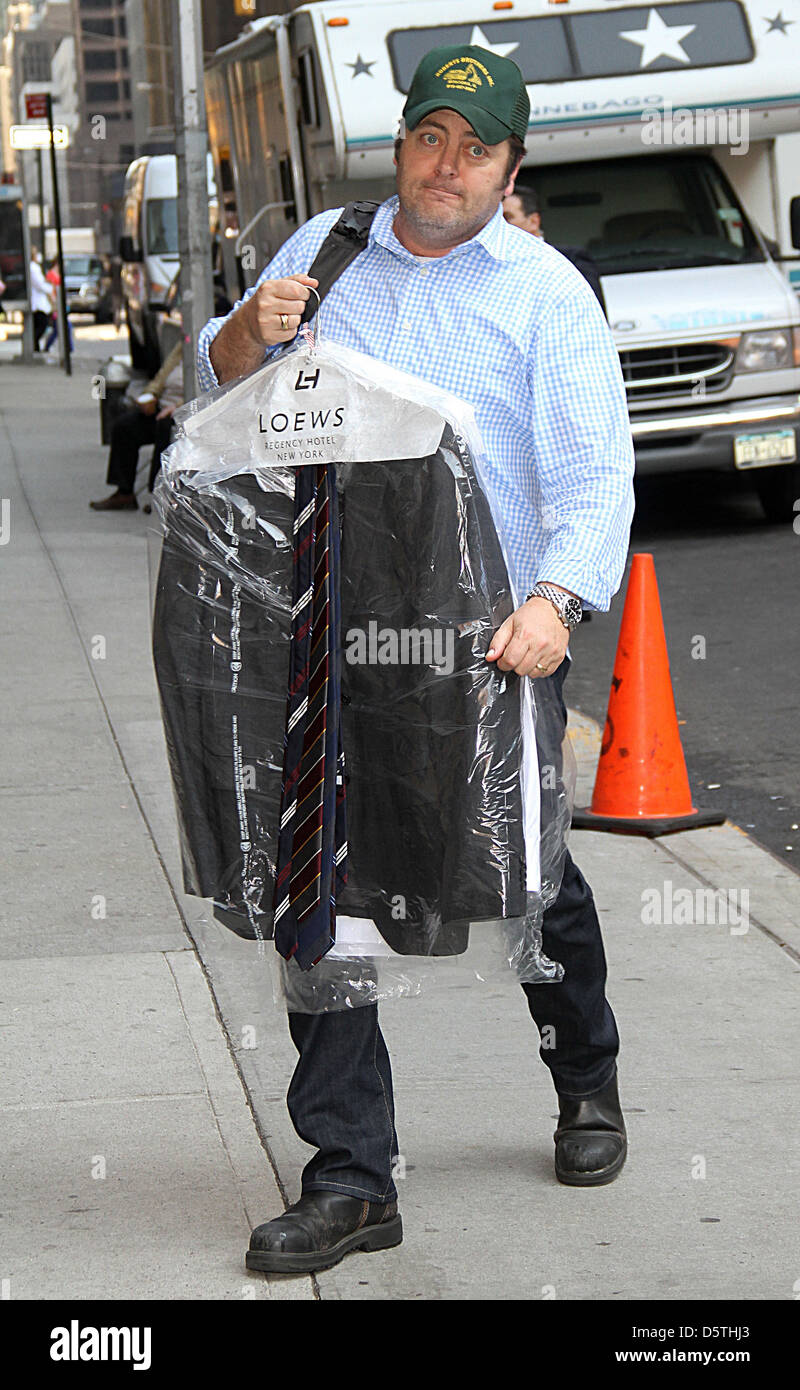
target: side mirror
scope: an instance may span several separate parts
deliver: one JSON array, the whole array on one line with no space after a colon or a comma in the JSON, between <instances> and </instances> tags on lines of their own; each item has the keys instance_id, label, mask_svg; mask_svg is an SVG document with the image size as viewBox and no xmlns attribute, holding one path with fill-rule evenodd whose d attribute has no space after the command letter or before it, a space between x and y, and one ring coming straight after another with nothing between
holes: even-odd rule
<instances>
[{"instance_id":1,"label":"side mirror","mask_svg":"<svg viewBox=\"0 0 800 1390\"><path fill-rule=\"evenodd\" d=\"M120 238L119 247L120 258L125 263L130 263L135 262L139 259L134 244L133 238L127 235Z\"/></svg>"},{"instance_id":2,"label":"side mirror","mask_svg":"<svg viewBox=\"0 0 800 1390\"><path fill-rule=\"evenodd\" d=\"M790 216L790 233L792 246L796 249L800 250L800 196L796 196L791 199L789 208Z\"/></svg>"}]
</instances>

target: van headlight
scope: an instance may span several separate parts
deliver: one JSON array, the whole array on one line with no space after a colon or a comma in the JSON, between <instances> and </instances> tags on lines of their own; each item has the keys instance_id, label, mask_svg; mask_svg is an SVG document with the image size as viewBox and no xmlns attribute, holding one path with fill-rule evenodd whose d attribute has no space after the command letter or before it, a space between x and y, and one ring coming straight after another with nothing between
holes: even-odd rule
<instances>
[{"instance_id":1,"label":"van headlight","mask_svg":"<svg viewBox=\"0 0 800 1390\"><path fill-rule=\"evenodd\" d=\"M778 370L800 365L800 327L748 331L742 335L736 356L735 367L736 372L752 372Z\"/></svg>"}]
</instances>

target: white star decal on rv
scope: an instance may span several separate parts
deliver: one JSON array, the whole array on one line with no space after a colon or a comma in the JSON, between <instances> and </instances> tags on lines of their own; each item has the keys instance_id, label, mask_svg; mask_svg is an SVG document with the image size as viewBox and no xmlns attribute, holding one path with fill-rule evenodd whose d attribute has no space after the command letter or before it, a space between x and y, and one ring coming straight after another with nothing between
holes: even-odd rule
<instances>
[{"instance_id":1,"label":"white star decal on rv","mask_svg":"<svg viewBox=\"0 0 800 1390\"><path fill-rule=\"evenodd\" d=\"M476 25L473 28L469 42L471 46L479 46L498 56L507 57L519 47L519 43L498 44L492 45L483 33L482 29Z\"/></svg>"},{"instance_id":2,"label":"white star decal on rv","mask_svg":"<svg viewBox=\"0 0 800 1390\"><path fill-rule=\"evenodd\" d=\"M656 9L651 9L648 14L647 28L633 31L621 31L619 36L629 42L641 45L642 49L640 67L644 68L660 57L667 57L686 63L690 61L680 42L694 31L696 25L667 25Z\"/></svg>"}]
</instances>

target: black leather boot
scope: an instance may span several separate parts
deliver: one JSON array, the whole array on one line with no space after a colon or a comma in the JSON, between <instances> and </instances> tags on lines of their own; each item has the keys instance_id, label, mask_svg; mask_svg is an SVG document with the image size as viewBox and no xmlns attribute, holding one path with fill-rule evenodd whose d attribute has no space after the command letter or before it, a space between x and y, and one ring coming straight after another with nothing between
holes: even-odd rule
<instances>
[{"instance_id":1,"label":"black leather boot","mask_svg":"<svg viewBox=\"0 0 800 1390\"><path fill-rule=\"evenodd\" d=\"M602 1090L582 1099L561 1095L558 1126L555 1132L555 1170L558 1180L566 1185L586 1186L603 1185L614 1180L624 1165L627 1153L627 1139L624 1121L619 1101L616 1073Z\"/></svg>"},{"instance_id":2,"label":"black leather boot","mask_svg":"<svg viewBox=\"0 0 800 1390\"><path fill-rule=\"evenodd\" d=\"M384 1205L327 1190L308 1191L281 1216L259 1226L253 1231L246 1259L246 1268L271 1273L306 1273L329 1268L338 1263L346 1253L357 1250L374 1251L397 1246L402 1240L402 1223L396 1200Z\"/></svg>"}]
</instances>

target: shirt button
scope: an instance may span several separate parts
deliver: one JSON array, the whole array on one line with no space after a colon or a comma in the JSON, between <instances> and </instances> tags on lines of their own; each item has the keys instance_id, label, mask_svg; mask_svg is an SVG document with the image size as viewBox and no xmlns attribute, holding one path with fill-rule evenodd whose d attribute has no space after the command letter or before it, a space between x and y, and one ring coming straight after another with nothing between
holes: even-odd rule
<instances>
[{"instance_id":1,"label":"shirt button","mask_svg":"<svg viewBox=\"0 0 800 1390\"><path fill-rule=\"evenodd\" d=\"M411 331L412 325L409 319L402 322L402 329L407 332Z\"/></svg>"}]
</instances>

